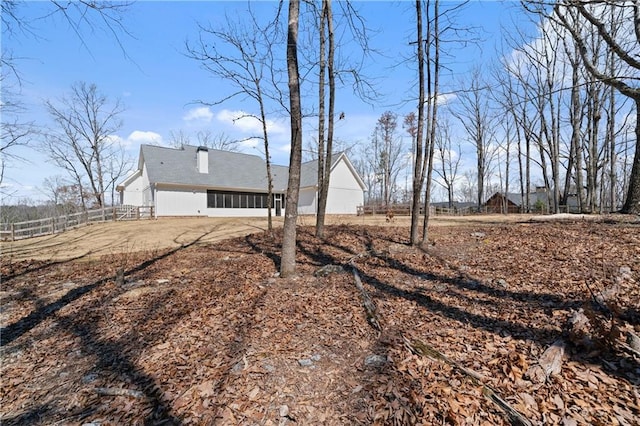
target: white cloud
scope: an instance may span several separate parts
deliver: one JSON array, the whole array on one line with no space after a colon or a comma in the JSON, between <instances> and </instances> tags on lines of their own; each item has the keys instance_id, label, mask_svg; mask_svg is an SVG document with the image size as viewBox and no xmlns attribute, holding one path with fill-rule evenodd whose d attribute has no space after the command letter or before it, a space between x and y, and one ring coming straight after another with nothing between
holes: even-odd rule
<instances>
[{"instance_id":1,"label":"white cloud","mask_svg":"<svg viewBox=\"0 0 640 426\"><path fill-rule=\"evenodd\" d=\"M261 143L263 141L257 138L248 138L250 139L243 140L238 144L243 148L257 148L258 146L262 147Z\"/></svg>"},{"instance_id":2,"label":"white cloud","mask_svg":"<svg viewBox=\"0 0 640 426\"><path fill-rule=\"evenodd\" d=\"M135 130L127 138L125 144L129 145L134 144L162 144L163 142L162 136L156 132Z\"/></svg>"},{"instance_id":3,"label":"white cloud","mask_svg":"<svg viewBox=\"0 0 640 426\"><path fill-rule=\"evenodd\" d=\"M118 145L124 147L130 145L130 142L117 135L109 135L105 138L107 142L113 145Z\"/></svg>"},{"instance_id":4,"label":"white cloud","mask_svg":"<svg viewBox=\"0 0 640 426\"><path fill-rule=\"evenodd\" d=\"M214 116L213 112L211 111L209 107L198 107L191 109L183 116L183 120L188 122L192 121L196 121L211 122Z\"/></svg>"},{"instance_id":5,"label":"white cloud","mask_svg":"<svg viewBox=\"0 0 640 426\"><path fill-rule=\"evenodd\" d=\"M259 119L251 113L239 110L234 111L223 109L215 115L217 120L223 123L234 126L242 132L246 134L262 134L262 125ZM272 134L280 134L286 131L285 127L281 123L267 119L267 131Z\"/></svg>"},{"instance_id":6,"label":"white cloud","mask_svg":"<svg viewBox=\"0 0 640 426\"><path fill-rule=\"evenodd\" d=\"M291 144L286 144L277 148L279 151L289 153L291 150Z\"/></svg>"},{"instance_id":7,"label":"white cloud","mask_svg":"<svg viewBox=\"0 0 640 426\"><path fill-rule=\"evenodd\" d=\"M437 98L437 101L438 105L444 105L456 99L457 95L453 93L446 93L444 94L439 94Z\"/></svg>"}]
</instances>

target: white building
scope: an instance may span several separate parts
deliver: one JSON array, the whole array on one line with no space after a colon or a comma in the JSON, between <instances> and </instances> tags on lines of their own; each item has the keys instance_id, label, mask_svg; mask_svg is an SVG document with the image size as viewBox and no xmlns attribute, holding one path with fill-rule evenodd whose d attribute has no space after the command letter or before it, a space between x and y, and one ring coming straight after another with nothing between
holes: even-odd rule
<instances>
[{"instance_id":1,"label":"white building","mask_svg":"<svg viewBox=\"0 0 640 426\"><path fill-rule=\"evenodd\" d=\"M129 176L117 187L122 205L153 206L156 216L203 216L220 217L243 216L267 216L267 182L265 161L259 156L185 145L180 149L141 145L137 170ZM326 214L357 214L357 206L363 205L365 185L346 155L340 153L333 155ZM302 163L298 213L303 214L315 214L317 207L317 161ZM288 177L288 166L272 165L273 186L272 213L277 216L282 215L285 208L285 200Z\"/></svg>"}]
</instances>

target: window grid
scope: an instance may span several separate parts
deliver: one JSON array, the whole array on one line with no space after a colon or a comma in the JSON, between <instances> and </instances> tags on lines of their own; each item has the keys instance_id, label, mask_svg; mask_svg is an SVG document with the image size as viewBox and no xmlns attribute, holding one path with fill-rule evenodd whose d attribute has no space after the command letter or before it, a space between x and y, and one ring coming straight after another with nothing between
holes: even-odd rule
<instances>
[{"instance_id":1,"label":"window grid","mask_svg":"<svg viewBox=\"0 0 640 426\"><path fill-rule=\"evenodd\" d=\"M207 190L207 208L267 208L267 200L268 194L262 193L239 192L225 191ZM271 206L275 208L275 194L272 194Z\"/></svg>"}]
</instances>

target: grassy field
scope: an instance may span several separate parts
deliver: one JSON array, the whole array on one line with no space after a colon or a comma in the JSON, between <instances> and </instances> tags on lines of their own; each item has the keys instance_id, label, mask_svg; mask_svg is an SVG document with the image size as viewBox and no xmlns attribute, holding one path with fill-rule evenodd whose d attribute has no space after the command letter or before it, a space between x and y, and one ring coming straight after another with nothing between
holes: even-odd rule
<instances>
[{"instance_id":1,"label":"grassy field","mask_svg":"<svg viewBox=\"0 0 640 426\"><path fill-rule=\"evenodd\" d=\"M16 261L29 259L46 260L55 260L93 258L108 254L117 254L177 247L193 243L211 243L229 238L267 231L267 218L161 218L156 220L148 220L125 222L110 222L94 224L59 234L14 241L4 241L0 243L0 249L3 257ZM523 215L479 215L477 216L440 216L432 218L430 222L431 226L446 226L477 223L508 223L531 220L531 216ZM374 216L328 216L326 224L346 224L380 226L410 226L410 217L396 217L389 223L384 215ZM316 218L309 216L301 216L299 220L300 225L314 226ZM274 227L282 227L283 218L274 218Z\"/></svg>"}]
</instances>

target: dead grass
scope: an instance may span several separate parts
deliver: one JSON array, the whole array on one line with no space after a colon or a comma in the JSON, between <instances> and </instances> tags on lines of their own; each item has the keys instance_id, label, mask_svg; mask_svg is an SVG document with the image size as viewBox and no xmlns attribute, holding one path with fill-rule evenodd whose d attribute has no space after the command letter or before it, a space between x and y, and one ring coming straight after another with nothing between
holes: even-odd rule
<instances>
[{"instance_id":1,"label":"dead grass","mask_svg":"<svg viewBox=\"0 0 640 426\"><path fill-rule=\"evenodd\" d=\"M89 259L104 255L173 248L195 243L199 244L216 242L229 238L267 231L267 218L192 218L162 218L155 220L127 222L111 222L94 224L60 234L27 239L10 242L4 241L0 243L0 250L3 257L17 261L30 259L43 260ZM530 220L530 215L479 215L477 216L440 216L432 218L430 222L431 226L447 226L477 223L493 223L500 224ZM327 225L343 224L381 226L410 226L409 216L399 216L388 222L385 215L366 216L338 215L327 217ZM312 227L315 223L315 216L300 216L299 221L300 225ZM283 218L274 218L274 227L282 227Z\"/></svg>"}]
</instances>

